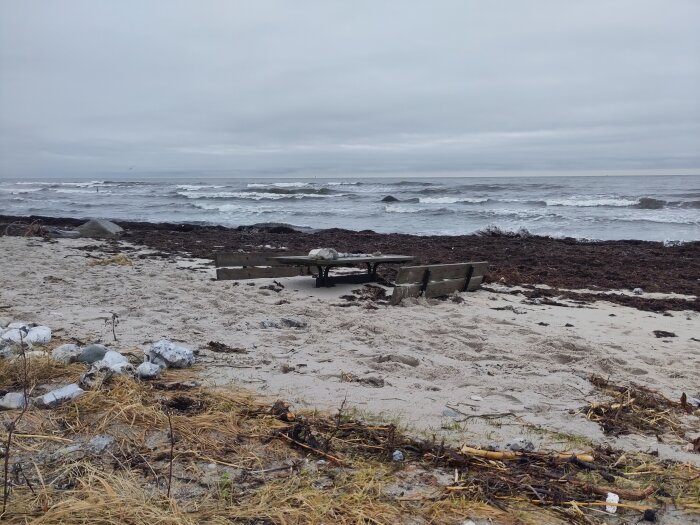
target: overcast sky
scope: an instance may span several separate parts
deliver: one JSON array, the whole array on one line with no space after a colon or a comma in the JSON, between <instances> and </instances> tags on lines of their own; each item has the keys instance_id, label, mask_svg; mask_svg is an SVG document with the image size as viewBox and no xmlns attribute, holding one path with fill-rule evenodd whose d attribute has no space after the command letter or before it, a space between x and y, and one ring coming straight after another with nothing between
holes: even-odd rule
<instances>
[{"instance_id":1,"label":"overcast sky","mask_svg":"<svg viewBox=\"0 0 700 525\"><path fill-rule=\"evenodd\" d=\"M580 2L557 0L356 1L173 1L62 1L4 0L0 4L0 177L19 177L186 172L257 174L476 173L493 170L532 172L540 170L618 172L633 170L697 173L700 162L700 0L612 0Z\"/></svg>"}]
</instances>

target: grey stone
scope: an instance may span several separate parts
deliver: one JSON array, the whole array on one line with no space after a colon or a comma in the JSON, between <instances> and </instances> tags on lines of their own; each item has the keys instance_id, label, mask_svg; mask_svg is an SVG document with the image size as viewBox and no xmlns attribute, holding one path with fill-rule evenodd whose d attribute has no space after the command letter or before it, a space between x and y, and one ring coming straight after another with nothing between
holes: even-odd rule
<instances>
[{"instance_id":1,"label":"grey stone","mask_svg":"<svg viewBox=\"0 0 700 525\"><path fill-rule=\"evenodd\" d=\"M89 451L93 453L98 454L102 453L116 441L112 436L103 435L99 435L94 437L88 442L87 447Z\"/></svg>"},{"instance_id":2,"label":"grey stone","mask_svg":"<svg viewBox=\"0 0 700 525\"><path fill-rule=\"evenodd\" d=\"M506 449L516 452L530 452L535 450L535 445L530 441L523 437L519 437L509 441L506 445Z\"/></svg>"},{"instance_id":3,"label":"grey stone","mask_svg":"<svg viewBox=\"0 0 700 525\"><path fill-rule=\"evenodd\" d=\"M10 323L10 319L4 318L0 318L0 329L3 329L7 327Z\"/></svg>"},{"instance_id":4,"label":"grey stone","mask_svg":"<svg viewBox=\"0 0 700 525\"><path fill-rule=\"evenodd\" d=\"M51 237L58 238L79 238L81 235L79 231L74 229L75 230L65 230L58 228L49 228L48 233Z\"/></svg>"},{"instance_id":5,"label":"grey stone","mask_svg":"<svg viewBox=\"0 0 700 525\"><path fill-rule=\"evenodd\" d=\"M263 328L277 328L275 329L284 328L305 328L307 325L307 323L301 321L285 318L283 318L278 321L269 320L269 319L261 321L260 326Z\"/></svg>"},{"instance_id":6,"label":"grey stone","mask_svg":"<svg viewBox=\"0 0 700 525\"><path fill-rule=\"evenodd\" d=\"M454 410L449 408L447 408L442 411L442 415L446 417L450 417L454 418L458 417L458 413Z\"/></svg>"},{"instance_id":7,"label":"grey stone","mask_svg":"<svg viewBox=\"0 0 700 525\"><path fill-rule=\"evenodd\" d=\"M4 395L0 400L0 409L11 410L16 409L20 409L24 408L26 404L24 394L21 392L9 392Z\"/></svg>"},{"instance_id":8,"label":"grey stone","mask_svg":"<svg viewBox=\"0 0 700 525\"><path fill-rule=\"evenodd\" d=\"M177 345L170 341L164 339L152 344L150 349L146 353L148 361L167 368L184 368L191 367L195 362L195 356L193 351L188 348Z\"/></svg>"},{"instance_id":9,"label":"grey stone","mask_svg":"<svg viewBox=\"0 0 700 525\"><path fill-rule=\"evenodd\" d=\"M95 362L99 361L103 359L105 355L109 350L106 346L98 344L91 344L84 347L80 355L78 356L77 361L86 363L91 364Z\"/></svg>"},{"instance_id":10,"label":"grey stone","mask_svg":"<svg viewBox=\"0 0 700 525\"><path fill-rule=\"evenodd\" d=\"M634 288L633 290L633 294L638 295L642 295L644 292L642 288Z\"/></svg>"},{"instance_id":11,"label":"grey stone","mask_svg":"<svg viewBox=\"0 0 700 525\"><path fill-rule=\"evenodd\" d=\"M122 232L123 230L120 226L110 221L102 219L92 219L78 227L76 229L79 233L81 237L112 237Z\"/></svg>"},{"instance_id":12,"label":"grey stone","mask_svg":"<svg viewBox=\"0 0 700 525\"><path fill-rule=\"evenodd\" d=\"M77 398L86 392L74 383L52 391L39 397L34 400L37 405L41 407L50 408L54 407L62 403Z\"/></svg>"},{"instance_id":13,"label":"grey stone","mask_svg":"<svg viewBox=\"0 0 700 525\"><path fill-rule=\"evenodd\" d=\"M77 361L82 352L82 350L78 345L74 344L65 344L58 347L53 350L51 356L53 360L66 364L69 364Z\"/></svg>"},{"instance_id":14,"label":"grey stone","mask_svg":"<svg viewBox=\"0 0 700 525\"><path fill-rule=\"evenodd\" d=\"M404 460L404 454L399 450L395 450L392 454L392 460L395 462L400 462Z\"/></svg>"},{"instance_id":15,"label":"grey stone","mask_svg":"<svg viewBox=\"0 0 700 525\"><path fill-rule=\"evenodd\" d=\"M162 367L155 363L151 362L144 362L139 365L136 369L136 376L142 379L153 379L158 377L161 373Z\"/></svg>"},{"instance_id":16,"label":"grey stone","mask_svg":"<svg viewBox=\"0 0 700 525\"><path fill-rule=\"evenodd\" d=\"M399 202L399 199L390 195L388 195L381 199L381 202Z\"/></svg>"},{"instance_id":17,"label":"grey stone","mask_svg":"<svg viewBox=\"0 0 700 525\"><path fill-rule=\"evenodd\" d=\"M419 366L420 362L417 358L409 356L405 356L394 354L386 354L381 356L376 360L380 363L389 362L396 362L404 364L413 367Z\"/></svg>"}]
</instances>

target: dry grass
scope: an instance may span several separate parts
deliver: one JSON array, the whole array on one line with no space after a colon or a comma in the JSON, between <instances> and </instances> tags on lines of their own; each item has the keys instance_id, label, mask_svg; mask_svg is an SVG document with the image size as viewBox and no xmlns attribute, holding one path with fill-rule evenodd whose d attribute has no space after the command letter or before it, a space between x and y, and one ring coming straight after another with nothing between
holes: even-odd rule
<instances>
[{"instance_id":1,"label":"dry grass","mask_svg":"<svg viewBox=\"0 0 700 525\"><path fill-rule=\"evenodd\" d=\"M10 505L2 520L8 523L74 524L192 524L207 523L284 524L451 524L478 517L490 518L494 523L598 523L606 489L615 490L623 497L619 512L636 521L644 510L674 504L690 512L700 512L700 469L640 454L622 454L607 450L594 450L592 463L540 453L499 460L399 434L392 424L370 424L343 414L294 414L285 403L275 403L243 390L214 390L191 384L192 371L168 372L161 381L146 384L120 377L68 404L52 410L30 409L22 420L13 446ZM74 380L83 368L42 361L32 365L32 381L38 392L49 378L61 378L61 384ZM114 437L114 443L103 453L92 452L86 443L96 435ZM0 388L7 388L16 382L13 364L0 362ZM174 456L171 466L168 415L174 430ZM398 464L390 460L392 450L402 449L406 460ZM0 421L9 421L13 411L0 414ZM172 466L172 487L168 481Z\"/></svg>"}]
</instances>

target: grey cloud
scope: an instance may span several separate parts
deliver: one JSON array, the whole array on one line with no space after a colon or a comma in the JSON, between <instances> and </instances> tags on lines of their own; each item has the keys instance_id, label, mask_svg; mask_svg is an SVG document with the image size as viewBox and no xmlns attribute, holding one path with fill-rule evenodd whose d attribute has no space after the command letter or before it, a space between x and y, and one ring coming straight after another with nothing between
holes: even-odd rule
<instances>
[{"instance_id":1,"label":"grey cloud","mask_svg":"<svg viewBox=\"0 0 700 525\"><path fill-rule=\"evenodd\" d=\"M112 173L134 166L137 173L200 170L234 173L434 172L482 170L552 170L697 169L700 165L700 73L699 4L692 0L626 0L573 3L555 0L439 1L285 2L181 1L51 2L8 0L0 5L0 176L34 176Z\"/></svg>"}]
</instances>

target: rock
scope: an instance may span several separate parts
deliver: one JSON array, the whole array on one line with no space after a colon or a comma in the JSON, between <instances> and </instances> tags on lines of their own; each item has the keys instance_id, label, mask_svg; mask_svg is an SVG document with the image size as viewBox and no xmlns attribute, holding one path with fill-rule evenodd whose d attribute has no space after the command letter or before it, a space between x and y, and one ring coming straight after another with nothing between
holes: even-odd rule
<instances>
[{"instance_id":1,"label":"rock","mask_svg":"<svg viewBox=\"0 0 700 525\"><path fill-rule=\"evenodd\" d=\"M144 362L139 365L136 369L136 376L142 379L154 379L158 377L161 373L162 367L155 363L149 362Z\"/></svg>"},{"instance_id":2,"label":"rock","mask_svg":"<svg viewBox=\"0 0 700 525\"><path fill-rule=\"evenodd\" d=\"M12 322L8 324L7 328L10 329L15 329L26 328L28 332L28 330L33 326L29 323L23 322Z\"/></svg>"},{"instance_id":3,"label":"rock","mask_svg":"<svg viewBox=\"0 0 700 525\"><path fill-rule=\"evenodd\" d=\"M109 368L103 367L93 366L89 370L81 375L79 382L80 387L87 390L96 389L107 383L116 373Z\"/></svg>"},{"instance_id":4,"label":"rock","mask_svg":"<svg viewBox=\"0 0 700 525\"><path fill-rule=\"evenodd\" d=\"M170 341L164 339L152 344L146 355L149 361L165 368L182 368L191 367L195 362L195 357L193 351L185 347L179 346Z\"/></svg>"},{"instance_id":5,"label":"rock","mask_svg":"<svg viewBox=\"0 0 700 525\"><path fill-rule=\"evenodd\" d=\"M24 395L22 392L7 392L0 400L0 409L7 410L20 409L24 408L26 403Z\"/></svg>"},{"instance_id":6,"label":"rock","mask_svg":"<svg viewBox=\"0 0 700 525\"><path fill-rule=\"evenodd\" d=\"M399 199L394 197L390 195L388 195L381 199L381 202L399 202Z\"/></svg>"},{"instance_id":7,"label":"rock","mask_svg":"<svg viewBox=\"0 0 700 525\"><path fill-rule=\"evenodd\" d=\"M338 252L332 248L320 248L316 249L312 249L309 253L308 256L313 259L330 260L338 260L339 256Z\"/></svg>"},{"instance_id":8,"label":"rock","mask_svg":"<svg viewBox=\"0 0 700 525\"><path fill-rule=\"evenodd\" d=\"M74 344L64 344L54 349L51 354L52 359L65 364L69 364L77 361L82 352L82 350L78 345Z\"/></svg>"},{"instance_id":9,"label":"rock","mask_svg":"<svg viewBox=\"0 0 700 525\"><path fill-rule=\"evenodd\" d=\"M122 232L123 230L120 226L110 221L102 219L92 219L78 227L76 229L81 237L112 237Z\"/></svg>"},{"instance_id":10,"label":"rock","mask_svg":"<svg viewBox=\"0 0 700 525\"><path fill-rule=\"evenodd\" d=\"M90 452L97 454L101 454L110 446L116 441L112 436L103 435L99 435L94 437L87 443L87 447Z\"/></svg>"},{"instance_id":11,"label":"rock","mask_svg":"<svg viewBox=\"0 0 700 525\"><path fill-rule=\"evenodd\" d=\"M641 288L634 288L632 292L632 293L636 295L640 295L644 294L644 290Z\"/></svg>"},{"instance_id":12,"label":"rock","mask_svg":"<svg viewBox=\"0 0 700 525\"><path fill-rule=\"evenodd\" d=\"M0 329L5 329L10 324L10 320L6 318L0 318Z\"/></svg>"},{"instance_id":13,"label":"rock","mask_svg":"<svg viewBox=\"0 0 700 525\"><path fill-rule=\"evenodd\" d=\"M0 339L14 343L19 343L23 341L27 342L26 337L28 331L23 328L15 328L9 327L1 334Z\"/></svg>"},{"instance_id":14,"label":"rock","mask_svg":"<svg viewBox=\"0 0 700 525\"><path fill-rule=\"evenodd\" d=\"M307 323L299 321L293 319L283 318L278 321L268 320L270 319L261 321L260 326L263 328L305 328L307 325Z\"/></svg>"},{"instance_id":15,"label":"rock","mask_svg":"<svg viewBox=\"0 0 700 525\"><path fill-rule=\"evenodd\" d=\"M51 341L52 334L51 329L46 326L36 326L31 328L30 328L26 336L25 340L30 343L35 344L45 344Z\"/></svg>"},{"instance_id":16,"label":"rock","mask_svg":"<svg viewBox=\"0 0 700 525\"><path fill-rule=\"evenodd\" d=\"M127 358L120 353L112 350L110 350L104 354L103 359L93 363L93 368L101 369L106 368L117 374L133 373L133 367L129 362Z\"/></svg>"},{"instance_id":17,"label":"rock","mask_svg":"<svg viewBox=\"0 0 700 525\"><path fill-rule=\"evenodd\" d=\"M77 398L86 392L78 386L79 385L74 383L47 393L39 397L34 400L38 406L46 408L52 408L62 403Z\"/></svg>"},{"instance_id":18,"label":"rock","mask_svg":"<svg viewBox=\"0 0 700 525\"><path fill-rule=\"evenodd\" d=\"M657 339L658 338L673 338L678 336L675 333L661 330L654 330L653 332Z\"/></svg>"},{"instance_id":19,"label":"rock","mask_svg":"<svg viewBox=\"0 0 700 525\"><path fill-rule=\"evenodd\" d=\"M0 346L0 359L10 359L14 357L14 353L12 350L12 346Z\"/></svg>"},{"instance_id":20,"label":"rock","mask_svg":"<svg viewBox=\"0 0 700 525\"><path fill-rule=\"evenodd\" d=\"M294 328L305 328L307 325L307 323L293 319L283 318L279 321L283 327Z\"/></svg>"},{"instance_id":21,"label":"rock","mask_svg":"<svg viewBox=\"0 0 700 525\"><path fill-rule=\"evenodd\" d=\"M442 411L442 415L446 417L450 417L454 418L458 417L459 414L453 409L449 408L446 408L446 409Z\"/></svg>"},{"instance_id":22,"label":"rock","mask_svg":"<svg viewBox=\"0 0 700 525\"><path fill-rule=\"evenodd\" d=\"M535 445L530 441L522 437L518 437L508 442L505 447L509 450L516 452L530 452L535 450Z\"/></svg>"},{"instance_id":23,"label":"rock","mask_svg":"<svg viewBox=\"0 0 700 525\"><path fill-rule=\"evenodd\" d=\"M103 359L107 352L111 350L105 346L100 344L91 344L84 347L77 359L78 362L82 362L90 364L94 363Z\"/></svg>"},{"instance_id":24,"label":"rock","mask_svg":"<svg viewBox=\"0 0 700 525\"><path fill-rule=\"evenodd\" d=\"M72 230L66 230L54 227L46 228L48 233L50 237L59 238L79 238L81 235L79 231L74 229Z\"/></svg>"},{"instance_id":25,"label":"rock","mask_svg":"<svg viewBox=\"0 0 700 525\"><path fill-rule=\"evenodd\" d=\"M404 460L404 454L399 450L395 450L392 454L392 460L395 462L400 462Z\"/></svg>"},{"instance_id":26,"label":"rock","mask_svg":"<svg viewBox=\"0 0 700 525\"><path fill-rule=\"evenodd\" d=\"M417 358L409 356L405 356L393 354L386 354L381 356L376 360L380 363L389 362L396 362L404 364L413 367L419 366L420 362Z\"/></svg>"}]
</instances>

